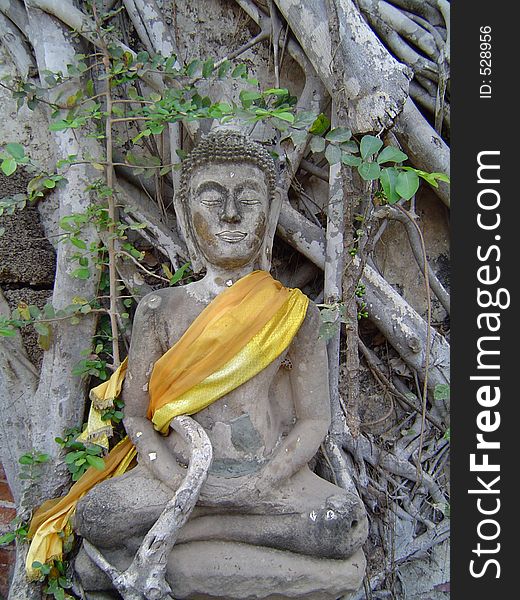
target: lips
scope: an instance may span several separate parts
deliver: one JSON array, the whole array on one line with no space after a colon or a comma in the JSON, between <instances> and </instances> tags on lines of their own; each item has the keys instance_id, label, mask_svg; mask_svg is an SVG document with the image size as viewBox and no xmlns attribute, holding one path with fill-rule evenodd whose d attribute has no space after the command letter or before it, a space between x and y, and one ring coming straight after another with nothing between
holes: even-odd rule
<instances>
[{"instance_id":1,"label":"lips","mask_svg":"<svg viewBox=\"0 0 520 600\"><path fill-rule=\"evenodd\" d=\"M235 231L228 231L226 230L216 234L218 238L224 241L231 243L236 243L242 241L247 236L247 232Z\"/></svg>"}]
</instances>

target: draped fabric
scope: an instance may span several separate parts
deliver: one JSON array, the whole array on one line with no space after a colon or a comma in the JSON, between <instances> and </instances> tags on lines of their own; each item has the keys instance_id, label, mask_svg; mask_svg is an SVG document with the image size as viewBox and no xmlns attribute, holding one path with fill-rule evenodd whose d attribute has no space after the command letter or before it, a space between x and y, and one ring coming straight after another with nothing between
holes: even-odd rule
<instances>
[{"instance_id":1,"label":"draped fabric","mask_svg":"<svg viewBox=\"0 0 520 600\"><path fill-rule=\"evenodd\" d=\"M150 380L148 417L162 434L168 433L171 420L180 414L195 414L256 375L287 349L304 320L309 299L297 289L288 289L265 272L256 271L244 277L216 297L193 322L180 339L156 362ZM26 563L28 578L38 577L39 573L31 567L34 561L44 563L63 554L63 532L67 531L69 520L80 498L99 482L123 473L131 467L137 450L128 437L114 447L106 457L104 471L90 467L63 498L47 501L35 512L28 535L32 539ZM119 394L126 371L126 360L108 381L95 388L90 394L93 401L86 434L82 434L85 441L97 439L103 445L108 434L107 425L100 417L102 409L113 405L113 399Z\"/></svg>"}]
</instances>

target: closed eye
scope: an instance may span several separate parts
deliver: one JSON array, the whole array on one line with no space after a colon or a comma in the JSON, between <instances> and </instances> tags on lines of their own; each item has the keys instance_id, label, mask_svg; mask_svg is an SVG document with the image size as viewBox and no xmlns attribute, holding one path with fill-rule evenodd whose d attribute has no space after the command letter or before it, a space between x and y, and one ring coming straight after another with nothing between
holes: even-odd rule
<instances>
[{"instance_id":1,"label":"closed eye","mask_svg":"<svg viewBox=\"0 0 520 600\"><path fill-rule=\"evenodd\" d=\"M240 198L240 203L244 205L250 206L257 205L261 204L261 201L257 199L253 198L242 198L241 200Z\"/></svg>"},{"instance_id":2,"label":"closed eye","mask_svg":"<svg viewBox=\"0 0 520 600\"><path fill-rule=\"evenodd\" d=\"M211 191L207 191L202 193L200 197L200 203L206 206L218 206L222 205L223 201L222 195L212 189Z\"/></svg>"}]
</instances>

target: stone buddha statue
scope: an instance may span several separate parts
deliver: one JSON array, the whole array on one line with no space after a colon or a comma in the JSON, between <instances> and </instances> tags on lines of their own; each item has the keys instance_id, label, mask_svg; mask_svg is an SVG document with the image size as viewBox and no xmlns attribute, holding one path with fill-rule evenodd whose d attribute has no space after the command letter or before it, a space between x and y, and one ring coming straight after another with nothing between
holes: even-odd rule
<instances>
[{"instance_id":1,"label":"stone buddha statue","mask_svg":"<svg viewBox=\"0 0 520 600\"><path fill-rule=\"evenodd\" d=\"M360 587L366 561L360 548L367 536L367 517L360 499L314 474L308 466L328 432L330 415L326 348L319 336L319 310L306 299L304 315L286 347L264 366L192 416L205 429L213 447L213 462L194 511L180 532L168 563L167 579L175 599L268 599L297 598L333 600ZM185 476L189 450L175 431L165 436L158 433L148 415L153 367L182 337L212 303L249 277L269 278L271 250L279 208L274 163L266 149L237 133L223 131L207 135L183 163L176 209L195 270L206 270L203 278L187 285L157 290L140 301L135 317L123 396L125 404L124 426L137 449L138 465L126 473L98 484L78 502L73 528L121 569L128 565L145 534L155 522ZM88 598L115 598L106 578L82 552L75 564Z\"/></svg>"}]
</instances>

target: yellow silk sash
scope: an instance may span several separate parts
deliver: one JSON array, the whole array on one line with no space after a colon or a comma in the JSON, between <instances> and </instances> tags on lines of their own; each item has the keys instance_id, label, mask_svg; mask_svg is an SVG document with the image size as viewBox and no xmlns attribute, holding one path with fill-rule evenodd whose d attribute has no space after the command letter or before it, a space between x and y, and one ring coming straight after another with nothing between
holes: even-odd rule
<instances>
[{"instance_id":1,"label":"yellow silk sash","mask_svg":"<svg viewBox=\"0 0 520 600\"><path fill-rule=\"evenodd\" d=\"M241 279L214 299L191 325L175 345L156 361L150 380L149 392L150 396L148 415L157 430L167 434L171 419L182 414L195 414L259 373L289 346L305 317L309 299L297 289L287 289L264 271L256 271ZM106 457L104 471L90 467L63 498L46 501L35 513L28 534L32 539L26 562L26 573L31 580L40 574L32 566L34 561L44 563L54 558L62 558L64 533L78 500L100 481L124 473L130 466L136 454L136 450L128 437L114 447ZM120 392L126 371L126 358L120 368L106 381L91 392L92 405L87 436L83 434L84 441L97 439L104 446L107 423L100 420L100 408L109 407ZM102 433L96 438L96 426Z\"/></svg>"}]
</instances>

